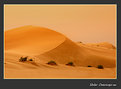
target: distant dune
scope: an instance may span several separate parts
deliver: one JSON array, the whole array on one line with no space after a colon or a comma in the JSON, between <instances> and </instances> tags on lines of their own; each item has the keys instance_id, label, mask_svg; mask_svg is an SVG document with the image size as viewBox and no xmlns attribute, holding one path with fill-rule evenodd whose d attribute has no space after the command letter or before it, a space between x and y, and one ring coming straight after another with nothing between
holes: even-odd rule
<instances>
[{"instance_id":1,"label":"distant dune","mask_svg":"<svg viewBox=\"0 0 121 89\"><path fill-rule=\"evenodd\" d=\"M116 78L116 48L112 45L106 42L105 43L93 44L88 44L76 43L72 41L68 38L62 34L55 31L51 30L50 29L36 26L30 26L25 26L5 31L5 78ZM35 61L31 62L27 62L23 63L19 62L19 58L23 56L28 56L28 57L33 59ZM51 60L55 61L58 65L59 66L51 66L46 64L46 63ZM68 63L69 62L73 62L75 66L75 67L68 66L64 65ZM103 65L104 69L101 70L96 68L99 65ZM86 66L90 65L93 66L91 69ZM68 74L68 73L72 73L73 74Z\"/></svg>"},{"instance_id":2,"label":"distant dune","mask_svg":"<svg viewBox=\"0 0 121 89\"><path fill-rule=\"evenodd\" d=\"M117 48L113 45L107 42L104 42L100 43L88 43L85 45L96 47L101 47L111 49L115 49Z\"/></svg>"}]
</instances>

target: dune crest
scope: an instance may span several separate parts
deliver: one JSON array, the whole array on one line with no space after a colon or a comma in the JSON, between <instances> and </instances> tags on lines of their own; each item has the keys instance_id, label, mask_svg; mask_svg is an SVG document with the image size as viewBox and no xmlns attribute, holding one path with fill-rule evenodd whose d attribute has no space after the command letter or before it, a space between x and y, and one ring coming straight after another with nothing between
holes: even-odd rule
<instances>
[{"instance_id":1,"label":"dune crest","mask_svg":"<svg viewBox=\"0 0 121 89\"><path fill-rule=\"evenodd\" d=\"M25 26L9 30L5 31L5 50L12 50L13 52L15 51L16 53L20 53L20 54L22 53L28 55L35 55L40 54L47 51L52 49L56 47L60 44L64 42L65 38L62 34L59 33L46 28L34 26L29 25L31 26Z\"/></svg>"},{"instance_id":2,"label":"dune crest","mask_svg":"<svg viewBox=\"0 0 121 89\"><path fill-rule=\"evenodd\" d=\"M67 38L66 39L62 44L61 44L55 48L49 51L42 54L42 56L49 57L45 59L47 59L47 61L49 61L48 59L51 59L58 62L59 63L65 64L69 62L70 61L74 62L76 65L81 66L86 66L91 65L96 67L98 65L102 65L106 67L115 67L116 65L116 54L114 50L109 50L90 48L87 46L82 46L84 45L79 46Z\"/></svg>"},{"instance_id":3,"label":"dune crest","mask_svg":"<svg viewBox=\"0 0 121 89\"><path fill-rule=\"evenodd\" d=\"M38 78L46 77L49 73L50 75L46 78L51 77L55 77L55 78L59 77L59 70L62 71L63 78L67 77L68 78L95 78L93 77L102 78L115 78L116 59L116 49L111 45L107 43L98 43L99 47L95 47L95 44L91 45L85 44L78 44L72 41L61 33L54 31L50 29L36 26L34 26L28 25L30 26L25 26L5 31L4 33L5 38L4 41L5 46L4 50L5 54L5 77L8 78L17 77L24 78L29 76L31 78L36 78L38 75ZM30 62L27 62L23 63L19 62L19 58L23 56L27 56L31 57L34 61ZM51 67L46 64L46 63L51 60L55 61L58 65L58 66ZM102 70L102 72L95 68L99 65L103 65L106 69ZM75 66L76 67L68 67L64 64L66 64L69 62L73 62ZM86 66L88 66L91 65L92 67L91 71L93 72L92 74L88 75L88 73L91 73L89 68ZM70 71L68 72L73 74L69 76L68 77L67 71ZM34 71L33 75L31 75L32 70L33 71ZM110 73L107 77L106 73ZM105 50L104 46L105 47L107 48ZM97 74L99 75L97 77L96 73ZM51 71L52 69L53 73ZM15 74L12 73L15 72ZM20 70L19 72L17 71Z\"/></svg>"}]
</instances>

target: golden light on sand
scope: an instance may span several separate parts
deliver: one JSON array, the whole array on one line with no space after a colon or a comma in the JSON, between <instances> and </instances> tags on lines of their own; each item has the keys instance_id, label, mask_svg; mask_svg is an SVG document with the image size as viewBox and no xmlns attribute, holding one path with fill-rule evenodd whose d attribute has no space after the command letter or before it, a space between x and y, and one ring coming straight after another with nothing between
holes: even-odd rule
<instances>
[{"instance_id":1,"label":"golden light on sand","mask_svg":"<svg viewBox=\"0 0 121 89\"><path fill-rule=\"evenodd\" d=\"M5 29L4 34L4 78L7 79L116 79L116 48L113 44L117 41L115 39L116 33L116 5L7 5L7 3L4 7L4 15L5 13L4 20L5 18L4 25ZM81 43L75 41L83 41ZM91 41L93 43L87 43ZM98 41L100 43L94 43Z\"/></svg>"}]
</instances>

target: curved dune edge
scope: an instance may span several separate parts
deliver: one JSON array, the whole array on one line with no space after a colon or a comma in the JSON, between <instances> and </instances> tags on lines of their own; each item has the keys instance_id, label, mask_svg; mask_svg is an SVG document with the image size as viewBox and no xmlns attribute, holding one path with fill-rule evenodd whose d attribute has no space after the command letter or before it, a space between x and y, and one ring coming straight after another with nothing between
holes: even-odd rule
<instances>
[{"instance_id":1,"label":"curved dune edge","mask_svg":"<svg viewBox=\"0 0 121 89\"><path fill-rule=\"evenodd\" d=\"M36 26L31 26L31 25L29 26L25 26L9 30L5 31L5 50L15 53L26 55L37 55L43 53L52 49L56 47L60 44L64 42L65 41L65 37L61 34L55 31L51 30L50 29Z\"/></svg>"},{"instance_id":2,"label":"curved dune edge","mask_svg":"<svg viewBox=\"0 0 121 89\"><path fill-rule=\"evenodd\" d=\"M112 78L116 79L116 49L113 49L109 48L105 49L101 47L97 47L85 45L78 45L74 42L69 39L65 36L55 31L46 28L35 26L23 26L25 27L16 28L11 30L5 31L5 55L4 53L5 59L4 70L5 78L45 78L73 78L94 78ZM19 62L19 58L22 56L28 56L34 60L33 62L27 62L23 63ZM51 60L53 60L59 65L55 66L47 65L46 63ZM75 64L75 67L68 66L64 65L66 64L71 61ZM105 68L101 70L96 68L97 66L98 65L103 65L104 67ZM90 65L94 67L89 68L86 66Z\"/></svg>"},{"instance_id":3,"label":"curved dune edge","mask_svg":"<svg viewBox=\"0 0 121 89\"><path fill-rule=\"evenodd\" d=\"M98 50L94 48L89 48L85 46L80 46L80 47L71 41L72 40L66 39L65 42L64 42L54 49L53 49L48 52L44 52L46 53L42 54L42 56L49 57L44 59L46 60L47 59L47 61L52 60L53 60L59 63L65 64L72 61L73 63L74 61L75 65L80 66L86 66L91 65L97 67L97 65L103 65L105 67L116 67L116 55L115 50L99 50L98 48Z\"/></svg>"}]
</instances>

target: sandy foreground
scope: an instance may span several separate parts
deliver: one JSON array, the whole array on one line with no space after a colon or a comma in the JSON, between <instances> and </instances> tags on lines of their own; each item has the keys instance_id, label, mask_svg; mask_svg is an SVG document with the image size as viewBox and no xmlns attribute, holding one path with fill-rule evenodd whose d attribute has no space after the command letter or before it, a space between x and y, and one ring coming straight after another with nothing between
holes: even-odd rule
<instances>
[{"instance_id":1,"label":"sandy foreground","mask_svg":"<svg viewBox=\"0 0 121 89\"><path fill-rule=\"evenodd\" d=\"M21 27L5 31L4 34L5 38L4 42L5 46L4 51L4 78L7 79L36 79L63 79L67 78L68 79L91 79L89 78L96 79L115 79L116 77L116 49L113 45L106 42L102 43L94 44L86 44L72 41L62 34L52 30L46 28L34 26L25 26ZM34 61L19 62L20 57L26 57L24 56L28 56L28 58L32 58L33 60ZM55 61L58 65L48 65L47 62L51 61L51 60ZM69 66L65 65L69 62L73 62L75 66ZM98 69L97 66L99 65L103 65L105 69ZM90 65L93 67L86 67Z\"/></svg>"}]
</instances>

